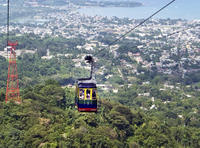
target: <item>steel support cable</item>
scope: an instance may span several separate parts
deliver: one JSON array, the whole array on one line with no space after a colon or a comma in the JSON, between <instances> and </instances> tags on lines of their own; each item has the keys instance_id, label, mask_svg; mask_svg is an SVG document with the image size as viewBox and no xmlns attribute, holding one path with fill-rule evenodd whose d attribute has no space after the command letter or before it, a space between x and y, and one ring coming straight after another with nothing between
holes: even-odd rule
<instances>
[{"instance_id":1,"label":"steel support cable","mask_svg":"<svg viewBox=\"0 0 200 148\"><path fill-rule=\"evenodd\" d=\"M102 57L105 56L106 53L105 53L102 55L100 55L104 50L105 52L105 50L110 48L110 46L114 45L114 44L123 38L131 32L137 28L142 25L149 20L154 16L170 5L174 2L176 1L174 0L171 1L161 8L145 19L137 25L122 35L118 38L112 42L106 47L101 49L96 55L98 56L99 55Z\"/></svg>"},{"instance_id":2,"label":"steel support cable","mask_svg":"<svg viewBox=\"0 0 200 148\"><path fill-rule=\"evenodd\" d=\"M99 53L100 53L104 50L115 44L117 42L126 36L131 32L137 28L142 25L149 20L154 16L163 10L174 2L176 1L174 0L173 0L167 4L155 12L147 18L145 19L137 25L122 35L118 38L112 42L106 47L102 49Z\"/></svg>"},{"instance_id":3,"label":"steel support cable","mask_svg":"<svg viewBox=\"0 0 200 148\"><path fill-rule=\"evenodd\" d=\"M200 27L197 25L195 26L191 26L187 28L185 28L181 30L176 31L168 35L164 36L164 37L168 37L178 33L183 32L187 30L189 30L196 27Z\"/></svg>"},{"instance_id":4,"label":"steel support cable","mask_svg":"<svg viewBox=\"0 0 200 148\"><path fill-rule=\"evenodd\" d=\"M9 14L10 16L9 11L10 11L9 8L10 7L9 4L9 0L7 0L7 45L8 47L9 37L9 18L10 20Z\"/></svg>"},{"instance_id":5,"label":"steel support cable","mask_svg":"<svg viewBox=\"0 0 200 148\"><path fill-rule=\"evenodd\" d=\"M163 10L174 2L176 1L174 0L171 1L161 8L148 17L142 21L137 25L131 29L126 32L118 38L109 44L108 45L108 46L102 49L101 50L98 54L99 54L106 49L111 48L109 47L115 44L115 43L122 39L130 33L137 28L142 25L149 20L154 16ZM103 54L102 56L104 56Z\"/></svg>"},{"instance_id":6,"label":"steel support cable","mask_svg":"<svg viewBox=\"0 0 200 148\"><path fill-rule=\"evenodd\" d=\"M9 18L10 13L9 15L10 8L9 3L10 5L10 1L8 0L7 1L7 42L6 40L7 44L6 42L7 46L6 49L7 47L7 61L8 59L8 51L9 37L9 22L10 16Z\"/></svg>"},{"instance_id":7,"label":"steel support cable","mask_svg":"<svg viewBox=\"0 0 200 148\"><path fill-rule=\"evenodd\" d=\"M167 38L176 34L182 32L195 28L200 26L200 25L193 25L195 26L191 26L177 31L175 31L167 35L157 38L157 41L159 39L163 39L163 38L167 39ZM152 40L151 41L144 43L146 44L150 44L148 43L154 42ZM136 46L132 46L136 48L138 47ZM142 46L143 46L143 45L142 44Z\"/></svg>"},{"instance_id":8,"label":"steel support cable","mask_svg":"<svg viewBox=\"0 0 200 148\"><path fill-rule=\"evenodd\" d=\"M191 26L177 31L175 31L171 33L158 38L157 37L157 41L158 39L162 39L165 38L166 39L168 37L172 36L181 32L183 32L189 30L193 28L199 27L199 25L194 25L196 26ZM153 42L152 39L151 41L144 43L147 44ZM136 47L138 46L133 46Z\"/></svg>"}]
</instances>

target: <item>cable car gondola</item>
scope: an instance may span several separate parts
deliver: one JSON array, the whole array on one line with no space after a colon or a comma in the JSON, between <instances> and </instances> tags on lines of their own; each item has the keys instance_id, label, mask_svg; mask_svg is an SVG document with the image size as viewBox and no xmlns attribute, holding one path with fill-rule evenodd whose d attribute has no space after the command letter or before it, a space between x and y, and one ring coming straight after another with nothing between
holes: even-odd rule
<instances>
[{"instance_id":1,"label":"cable car gondola","mask_svg":"<svg viewBox=\"0 0 200 148\"><path fill-rule=\"evenodd\" d=\"M78 108L78 111L83 111L90 112L94 111L95 113L97 110L97 92L96 81L93 75L94 63L92 56L86 56L85 59L87 62L91 64L91 70L90 77L88 78L82 78L77 80L75 102ZM112 42L106 47L102 49L101 50L101 51L97 53L99 54L109 47L110 47L120 40L124 38L126 36L131 32L137 28L142 25L149 20L154 16L167 7L172 4L176 0L172 0L172 1L168 3L164 6L151 15L147 18L142 21L137 25L129 30Z\"/></svg>"},{"instance_id":2,"label":"cable car gondola","mask_svg":"<svg viewBox=\"0 0 200 148\"><path fill-rule=\"evenodd\" d=\"M78 109L78 111L87 112L97 112L97 90L96 81L94 77L94 71L93 73L94 67L94 61L92 57L93 56L86 56L85 59L87 63L91 64L90 78L81 78L77 80L76 89L75 102Z\"/></svg>"}]
</instances>

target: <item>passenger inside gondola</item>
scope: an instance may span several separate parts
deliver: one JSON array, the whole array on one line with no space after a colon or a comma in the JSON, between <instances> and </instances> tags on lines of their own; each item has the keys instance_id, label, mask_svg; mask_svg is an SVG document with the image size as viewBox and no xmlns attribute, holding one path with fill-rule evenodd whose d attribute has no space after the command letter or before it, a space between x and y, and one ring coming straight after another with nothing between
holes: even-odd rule
<instances>
[{"instance_id":1,"label":"passenger inside gondola","mask_svg":"<svg viewBox=\"0 0 200 148\"><path fill-rule=\"evenodd\" d=\"M97 112L97 90L96 81L93 73L94 69L94 61L92 57L90 56L88 56L85 58L87 62L91 64L91 68L90 77L88 78L84 78L78 79L77 84L76 91L75 102L78 109L78 111L82 112Z\"/></svg>"},{"instance_id":2,"label":"passenger inside gondola","mask_svg":"<svg viewBox=\"0 0 200 148\"><path fill-rule=\"evenodd\" d=\"M80 92L79 97L80 95L80 99L84 99L84 89L80 89L79 94Z\"/></svg>"},{"instance_id":3,"label":"passenger inside gondola","mask_svg":"<svg viewBox=\"0 0 200 148\"><path fill-rule=\"evenodd\" d=\"M93 90L92 97L92 99L96 99L96 90Z\"/></svg>"},{"instance_id":4,"label":"passenger inside gondola","mask_svg":"<svg viewBox=\"0 0 200 148\"><path fill-rule=\"evenodd\" d=\"M90 91L91 90L87 89L86 94L86 98L89 99L90 99Z\"/></svg>"}]
</instances>

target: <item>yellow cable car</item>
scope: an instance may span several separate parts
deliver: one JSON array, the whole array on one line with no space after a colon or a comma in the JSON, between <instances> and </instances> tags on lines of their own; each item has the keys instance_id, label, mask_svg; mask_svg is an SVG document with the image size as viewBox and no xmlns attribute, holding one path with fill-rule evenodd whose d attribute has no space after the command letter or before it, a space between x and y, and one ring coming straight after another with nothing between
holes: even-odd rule
<instances>
[{"instance_id":1,"label":"yellow cable car","mask_svg":"<svg viewBox=\"0 0 200 148\"><path fill-rule=\"evenodd\" d=\"M96 81L93 75L94 73L93 74L94 65L94 61L92 57L90 56L86 56L85 58L86 62L91 64L91 70L90 77L88 78L84 78L78 79L76 86L76 92L75 99L76 105L78 109L78 111L91 112L97 112L97 90Z\"/></svg>"}]
</instances>

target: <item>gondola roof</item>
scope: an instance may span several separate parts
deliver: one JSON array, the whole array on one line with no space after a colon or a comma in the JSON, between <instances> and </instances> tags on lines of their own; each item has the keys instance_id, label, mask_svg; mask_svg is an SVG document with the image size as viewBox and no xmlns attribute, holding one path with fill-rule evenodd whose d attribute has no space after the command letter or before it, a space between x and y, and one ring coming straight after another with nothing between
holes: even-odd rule
<instances>
[{"instance_id":1,"label":"gondola roof","mask_svg":"<svg viewBox=\"0 0 200 148\"><path fill-rule=\"evenodd\" d=\"M78 82L78 87L81 88L97 88L96 85L96 80L89 79L88 81L87 79L85 80L79 79Z\"/></svg>"}]
</instances>

